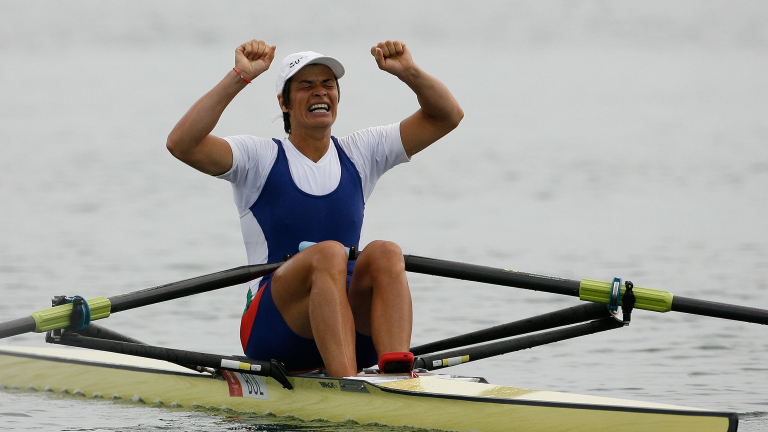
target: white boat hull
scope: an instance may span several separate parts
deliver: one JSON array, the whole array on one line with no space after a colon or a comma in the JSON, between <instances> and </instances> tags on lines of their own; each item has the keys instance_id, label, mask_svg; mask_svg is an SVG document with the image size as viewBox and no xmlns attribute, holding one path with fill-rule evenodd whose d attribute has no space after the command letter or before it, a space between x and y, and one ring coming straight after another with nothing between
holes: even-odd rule
<instances>
[{"instance_id":1,"label":"white boat hull","mask_svg":"<svg viewBox=\"0 0 768 432\"><path fill-rule=\"evenodd\" d=\"M218 379L206 374L199 374L170 363L110 353L77 349L14 347L0 347L0 383L7 388L78 392L90 397L141 399L146 402L186 407L194 406L225 407L240 411L296 416L303 419L352 420L361 423L375 422L390 425L465 431L516 431L520 432L587 431L662 432L666 431L735 432L738 421L737 414L645 402L525 389L432 376L394 380L386 378L338 379L298 376L289 378L295 389L287 390L271 378L229 374L229 380Z\"/></svg>"}]
</instances>

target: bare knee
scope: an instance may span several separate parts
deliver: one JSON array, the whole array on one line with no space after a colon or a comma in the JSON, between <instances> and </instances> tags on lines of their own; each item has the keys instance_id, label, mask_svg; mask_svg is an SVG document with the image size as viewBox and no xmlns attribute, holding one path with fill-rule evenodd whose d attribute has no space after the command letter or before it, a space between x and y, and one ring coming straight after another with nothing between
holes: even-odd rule
<instances>
[{"instance_id":1,"label":"bare knee","mask_svg":"<svg viewBox=\"0 0 768 432\"><path fill-rule=\"evenodd\" d=\"M403 256L401 248L395 243L390 241L380 240L375 240L366 246L365 250L373 252L378 255L399 257L401 260Z\"/></svg>"},{"instance_id":2,"label":"bare knee","mask_svg":"<svg viewBox=\"0 0 768 432\"><path fill-rule=\"evenodd\" d=\"M325 241L309 247L306 251L311 253L311 262L314 272L342 272L346 275L348 258L348 254L345 248L341 243L334 241Z\"/></svg>"},{"instance_id":3,"label":"bare knee","mask_svg":"<svg viewBox=\"0 0 768 432\"><path fill-rule=\"evenodd\" d=\"M403 254L401 248L395 243L389 241L377 240L367 245L364 251L369 258L373 258L371 262L372 270L377 271L381 271L401 273L405 271L405 266Z\"/></svg>"}]
</instances>

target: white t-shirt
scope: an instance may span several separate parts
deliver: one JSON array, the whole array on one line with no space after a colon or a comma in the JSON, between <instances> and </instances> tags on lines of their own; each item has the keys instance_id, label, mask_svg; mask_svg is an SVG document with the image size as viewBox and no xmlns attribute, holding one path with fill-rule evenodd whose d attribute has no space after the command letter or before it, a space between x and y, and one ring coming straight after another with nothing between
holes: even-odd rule
<instances>
[{"instance_id":1,"label":"white t-shirt","mask_svg":"<svg viewBox=\"0 0 768 432\"><path fill-rule=\"evenodd\" d=\"M229 171L217 177L232 182L234 199L240 216L241 227L249 264L259 264L267 262L268 252L266 240L259 224L249 209L258 198L274 163L278 152L277 144L271 139L242 135L223 138L231 145L233 156L233 165ZM400 133L400 123L390 125L368 128L343 137L338 138L338 142L360 174L365 202L370 196L377 181L385 172L397 165L409 161L402 144ZM335 146L331 144L325 155L316 163L299 152L286 137L282 141L293 180L302 191L314 195L325 195L336 189L341 179L341 167ZM252 287L259 280L251 282Z\"/></svg>"}]
</instances>

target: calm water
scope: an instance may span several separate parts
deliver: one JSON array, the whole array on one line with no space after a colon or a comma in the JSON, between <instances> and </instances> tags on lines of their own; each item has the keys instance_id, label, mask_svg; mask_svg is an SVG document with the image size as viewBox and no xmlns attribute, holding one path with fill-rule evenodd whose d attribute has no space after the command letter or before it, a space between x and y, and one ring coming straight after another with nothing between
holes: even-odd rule
<instances>
[{"instance_id":1,"label":"calm water","mask_svg":"<svg viewBox=\"0 0 768 432\"><path fill-rule=\"evenodd\" d=\"M382 179L367 206L363 244L378 238L396 241L409 253L579 279L619 277L684 296L768 308L768 79L768 6L763 2L644 2L635 6L617 2L487 2L482 9L459 2L404 2L384 7L344 3L224 2L3 2L0 6L0 285L2 321L47 307L52 294L107 296L242 265L245 257L229 184L195 172L172 158L163 147L167 134L186 109L230 70L234 47L255 36L278 46L278 57L307 48L338 57L347 67L336 135L403 119L417 108L416 100L403 84L377 69L368 51L379 40L398 37L408 43L418 64L450 86L467 114L458 130ZM765 327L692 316L637 311L629 328L456 367L455 373L482 375L494 383L738 411L743 431L768 429L768 335ZM307 423L218 411L176 411L128 402L85 401L70 397L0 390L0 430L385 430L389 429ZM410 278L415 315L414 345L578 304L575 299L415 275ZM239 353L238 326L245 288L233 288L115 315L105 325L151 343L206 352ZM214 133L282 136L280 125L267 119L276 112L274 68L236 98ZM41 334L3 339L2 344L43 346Z\"/></svg>"}]
</instances>

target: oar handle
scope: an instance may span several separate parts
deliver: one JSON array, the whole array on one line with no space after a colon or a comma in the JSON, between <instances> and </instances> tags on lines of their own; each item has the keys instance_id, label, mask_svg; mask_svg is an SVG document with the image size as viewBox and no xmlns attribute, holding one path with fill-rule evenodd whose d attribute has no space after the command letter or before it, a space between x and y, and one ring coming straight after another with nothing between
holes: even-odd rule
<instances>
[{"instance_id":1,"label":"oar handle","mask_svg":"<svg viewBox=\"0 0 768 432\"><path fill-rule=\"evenodd\" d=\"M300 242L298 249L299 251L300 252L313 245L317 244L316 242L304 241ZM350 252L350 247L345 247L345 251L346 249L348 256Z\"/></svg>"},{"instance_id":2,"label":"oar handle","mask_svg":"<svg viewBox=\"0 0 768 432\"><path fill-rule=\"evenodd\" d=\"M349 247L345 247L349 260L352 261L356 260L360 253L355 245ZM300 252L311 246L318 244L315 242L304 241L300 242L298 250Z\"/></svg>"}]
</instances>

